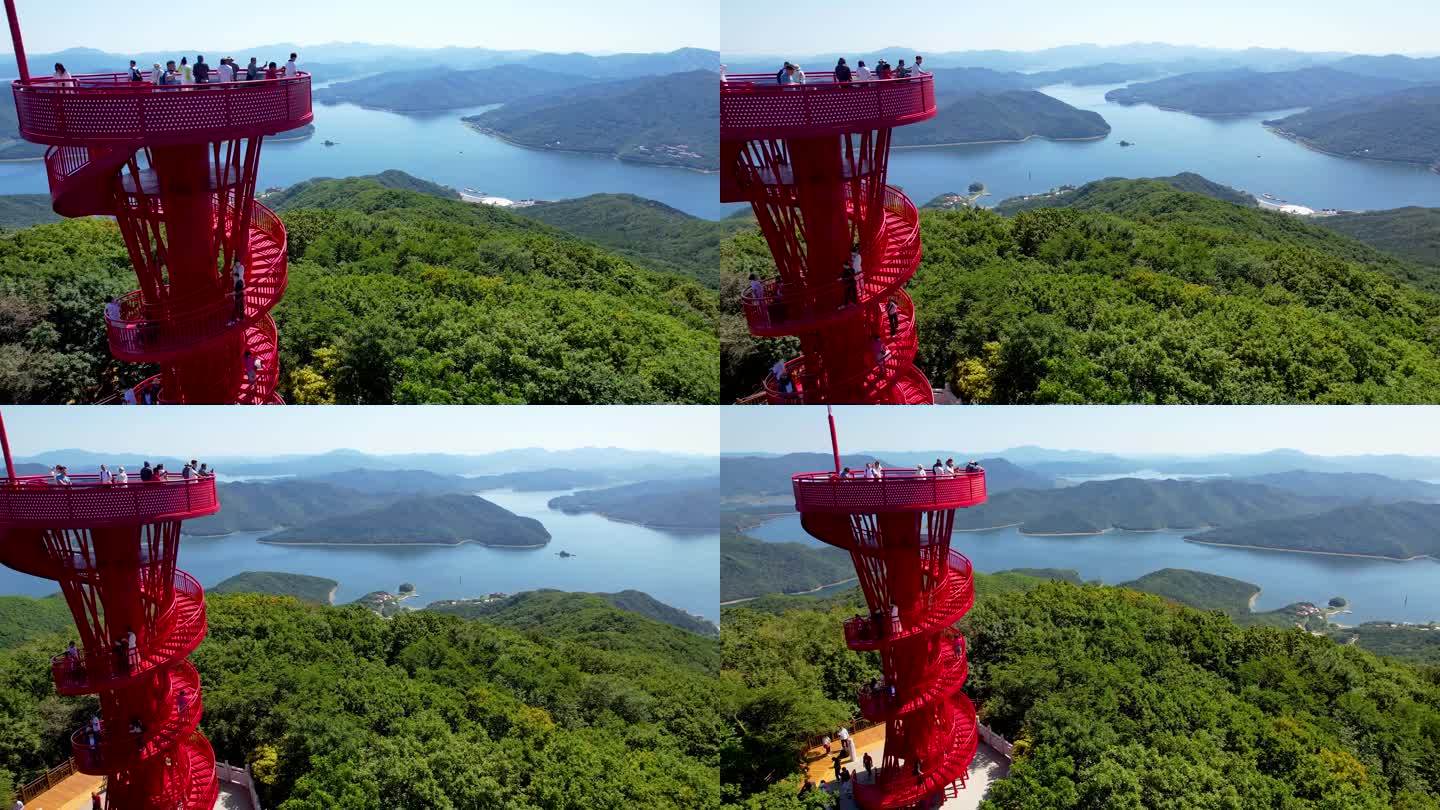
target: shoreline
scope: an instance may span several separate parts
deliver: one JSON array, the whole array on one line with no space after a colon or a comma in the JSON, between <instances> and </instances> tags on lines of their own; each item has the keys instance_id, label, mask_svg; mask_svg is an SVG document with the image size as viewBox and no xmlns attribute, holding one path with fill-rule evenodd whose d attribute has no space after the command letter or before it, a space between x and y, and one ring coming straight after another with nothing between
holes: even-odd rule
<instances>
[{"instance_id":1,"label":"shoreline","mask_svg":"<svg viewBox=\"0 0 1440 810\"><path fill-rule=\"evenodd\" d=\"M510 145L535 151L568 153L598 157L606 157L610 159L635 165L684 170L707 175L720 173L718 169L704 169L676 163L659 163L629 159L622 155L605 152L538 146L515 140L497 131L462 118L458 119L467 127L479 134L494 138Z\"/></svg>"},{"instance_id":2,"label":"shoreline","mask_svg":"<svg viewBox=\"0 0 1440 810\"><path fill-rule=\"evenodd\" d=\"M571 512L563 508L554 508L554 510L570 516L576 516L588 514L592 514L613 522L655 530L676 531L682 531L696 533L718 532L722 529L718 526L712 527L699 527L675 525L654 524L630 520L610 515L604 512L588 510L579 510Z\"/></svg>"},{"instance_id":3,"label":"shoreline","mask_svg":"<svg viewBox=\"0 0 1440 810\"><path fill-rule=\"evenodd\" d=\"M796 592L782 592L777 595L786 596L799 596L809 594L850 582L859 580L853 576L833 583L824 584L808 590ZM729 606L744 603L775 594L762 594L762 595L747 597L720 602L721 607Z\"/></svg>"},{"instance_id":4,"label":"shoreline","mask_svg":"<svg viewBox=\"0 0 1440 810\"><path fill-rule=\"evenodd\" d=\"M1007 139L953 142L930 144L900 145L892 145L891 150L921 149L979 145L1012 144L1022 144L1037 139L1055 142L1090 142L1104 140L1111 136L1113 131L1101 135L1084 137L1058 138L1037 134L1033 134L1021 139Z\"/></svg>"},{"instance_id":5,"label":"shoreline","mask_svg":"<svg viewBox=\"0 0 1440 810\"><path fill-rule=\"evenodd\" d=\"M410 546L456 548L468 544L476 544L487 548L506 549L530 549L543 548L548 545L549 541L541 544L521 545L493 544L478 540L464 540L454 543L428 542L347 543L343 542L319 541L315 542L297 541L279 541L262 538L257 538L256 542L269 545L288 546L320 546L362 548L373 547L405 547Z\"/></svg>"},{"instance_id":6,"label":"shoreline","mask_svg":"<svg viewBox=\"0 0 1440 810\"><path fill-rule=\"evenodd\" d=\"M1434 556L1422 554L1406 558L1391 557L1380 555L1340 552L1330 552L1239 544L1214 542L1185 537L1183 541L1203 545L1220 547L1303 554L1371 559L1393 562L1410 562L1427 559L1436 560Z\"/></svg>"},{"instance_id":7,"label":"shoreline","mask_svg":"<svg viewBox=\"0 0 1440 810\"><path fill-rule=\"evenodd\" d=\"M1267 125L1262 122L1262 127L1277 136L1315 152L1329 156L1346 159L1365 161L1395 165L1420 167L1433 173L1440 174L1440 159L1433 163L1362 156L1332 151L1319 146L1300 135L1275 127Z\"/></svg>"}]
</instances>

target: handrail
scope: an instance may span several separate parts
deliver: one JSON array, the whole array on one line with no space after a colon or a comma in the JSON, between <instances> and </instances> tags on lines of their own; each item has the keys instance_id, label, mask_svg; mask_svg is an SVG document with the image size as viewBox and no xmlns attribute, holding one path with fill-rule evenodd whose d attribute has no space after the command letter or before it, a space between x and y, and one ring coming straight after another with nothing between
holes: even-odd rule
<instances>
[{"instance_id":1,"label":"handrail","mask_svg":"<svg viewBox=\"0 0 1440 810\"><path fill-rule=\"evenodd\" d=\"M919 122L933 117L936 112L933 75L925 73L908 77L862 81L836 82L832 73L807 74L806 84L777 84L774 75L744 74L726 77L720 86L721 139L734 140L753 138L826 135L888 128Z\"/></svg>"},{"instance_id":2,"label":"handrail","mask_svg":"<svg viewBox=\"0 0 1440 810\"><path fill-rule=\"evenodd\" d=\"M880 479L842 478L833 472L815 472L798 474L792 477L792 487L797 511L852 513L856 512L925 511L976 505L986 500L985 471L936 475L927 469L922 477L914 468L883 469Z\"/></svg>"},{"instance_id":3,"label":"handrail","mask_svg":"<svg viewBox=\"0 0 1440 810\"><path fill-rule=\"evenodd\" d=\"M199 142L223 136L228 138L285 131L313 121L310 74L304 72L292 77L195 84L158 86L143 82L118 81L116 77L127 74L90 74L68 83L50 78L11 82L20 133L26 140L60 146L93 146L142 142L154 144Z\"/></svg>"},{"instance_id":4,"label":"handrail","mask_svg":"<svg viewBox=\"0 0 1440 810\"><path fill-rule=\"evenodd\" d=\"M162 724L145 730L138 741L128 729L112 729L102 732L93 746L86 742L88 725L72 731L70 738L77 769L84 773L103 774L124 770L138 761L154 755L156 748L167 748L172 742L193 731L198 724L203 711L203 699L198 672L190 662L184 660L169 673L171 678L170 688L164 697L166 708ZM181 713L175 699L177 688L185 689L190 696L185 712Z\"/></svg>"},{"instance_id":5,"label":"handrail","mask_svg":"<svg viewBox=\"0 0 1440 810\"><path fill-rule=\"evenodd\" d=\"M55 484L46 476L26 476L15 479L0 479L0 527L48 527L56 525L96 527L197 517L214 513L219 508L214 477L141 482L137 471L126 484L101 484L97 475L71 475L71 485Z\"/></svg>"}]
</instances>

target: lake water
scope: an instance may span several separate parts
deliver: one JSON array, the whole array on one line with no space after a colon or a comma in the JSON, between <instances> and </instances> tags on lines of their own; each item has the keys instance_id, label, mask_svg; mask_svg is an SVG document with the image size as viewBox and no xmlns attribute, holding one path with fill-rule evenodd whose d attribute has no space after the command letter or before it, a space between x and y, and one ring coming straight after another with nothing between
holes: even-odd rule
<instances>
[{"instance_id":1,"label":"lake water","mask_svg":"<svg viewBox=\"0 0 1440 810\"><path fill-rule=\"evenodd\" d=\"M1295 110L1228 118L1204 118L1143 105L1127 107L1104 101L1105 92L1123 85L1088 87L1046 87L1042 91L1078 108L1099 112L1113 128L1105 140L1084 142L1053 142L1037 139L1021 144L995 144L892 151L888 177L920 205L945 192L963 192L971 181L985 182L991 194L981 202L989 206L1009 197L1045 192L1061 185L1078 185L1107 177L1159 177L1189 171L1258 196L1265 193L1315 209L1332 208L1355 210L1383 209L1414 205L1440 208L1440 175L1418 166L1339 158L1316 152L1266 131L1259 122L1283 117ZM1133 142L1134 147L1120 148L1121 139Z\"/></svg>"},{"instance_id":2,"label":"lake water","mask_svg":"<svg viewBox=\"0 0 1440 810\"><path fill-rule=\"evenodd\" d=\"M556 200L600 193L630 193L661 202L696 216L718 219L725 211L718 201L718 176L674 168L650 167L599 156L527 149L481 134L466 126L460 119L492 107L480 107L419 116L368 110L351 104L315 105L316 133L302 141L266 143L262 154L259 188L286 186L315 177L342 177L371 174L392 168L458 189L468 188L504 198ZM48 187L42 161L0 163L0 194L47 193ZM328 138L339 145L330 148L322 144Z\"/></svg>"},{"instance_id":3,"label":"lake water","mask_svg":"<svg viewBox=\"0 0 1440 810\"><path fill-rule=\"evenodd\" d=\"M454 547L308 547L269 545L255 541L269 532L239 533L219 538L184 537L181 547L179 566L208 588L241 571L277 571L327 577L340 583L334 599L338 605L377 590L395 592L403 581L415 584L418 596L405 604L418 608L437 600L480 597L495 591L510 593L541 588L602 592L636 589L672 606L717 622L719 610L719 532L672 533L611 521L595 515L569 515L547 508L548 500L571 492L516 492L504 490L484 492L485 498L517 514L541 520L553 537L548 546L537 549L499 549L470 544ZM42 596L58 591L57 584L0 567L0 593ZM562 549L577 556L567 560L556 556Z\"/></svg>"},{"instance_id":4,"label":"lake water","mask_svg":"<svg viewBox=\"0 0 1440 810\"><path fill-rule=\"evenodd\" d=\"M1257 611L1273 610L1301 600L1322 604L1335 595L1346 597L1353 612L1335 617L1343 625L1379 620L1418 622L1440 620L1440 562L1425 560L1403 562L1228 548L1184 542L1182 532L1113 532L1092 536L1045 537L1027 536L1012 528L953 533L952 546L967 556L978 571L989 573L1021 567L1074 569L1086 580L1100 580L1110 585L1125 582L1163 568L1182 568L1226 576L1256 584L1263 589L1254 606ZM767 542L801 542L823 546L803 531L798 514L775 519L748 530L745 534Z\"/></svg>"}]
</instances>

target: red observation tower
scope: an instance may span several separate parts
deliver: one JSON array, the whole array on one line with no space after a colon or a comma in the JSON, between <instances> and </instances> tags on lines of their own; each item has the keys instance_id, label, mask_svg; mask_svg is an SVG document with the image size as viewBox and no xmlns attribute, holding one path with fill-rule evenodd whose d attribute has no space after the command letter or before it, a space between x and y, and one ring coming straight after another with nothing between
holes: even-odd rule
<instances>
[{"instance_id":1,"label":"red observation tower","mask_svg":"<svg viewBox=\"0 0 1440 810\"><path fill-rule=\"evenodd\" d=\"M287 276L286 231L274 213L253 199L263 137L306 125L312 122L310 75L252 81L162 86L151 83L147 69L138 83L127 73L76 75L69 79L30 77L13 0L5 1L20 77L12 84L21 137L49 147L44 158L55 212L67 217L103 215L116 217L138 279L138 288L118 299L116 308L96 301L96 315L103 313L111 352L117 360L159 365L160 373L136 386L136 393L159 382L159 402L203 404L278 404L278 340L270 313L285 291ZM244 290L237 305L232 274L237 258L243 267Z\"/></svg>"},{"instance_id":2,"label":"red observation tower","mask_svg":"<svg viewBox=\"0 0 1440 810\"><path fill-rule=\"evenodd\" d=\"M0 563L24 573L57 581L75 619L81 645L78 655L61 654L52 661L52 676L61 695L97 694L101 727L93 738L88 726L72 733L71 745L77 771L108 777L106 808L113 810L211 810L218 790L213 749L197 729L202 709L199 673L187 659L207 634L203 590L191 576L175 568L182 520L213 514L219 510L214 478L104 485L94 476L73 476L70 485L56 485L49 476L16 477L3 426L0 422L7 477L0 481ZM129 650L128 637L133 631L136 649Z\"/></svg>"},{"instance_id":3,"label":"red observation tower","mask_svg":"<svg viewBox=\"0 0 1440 810\"><path fill-rule=\"evenodd\" d=\"M921 257L918 211L906 195L886 183L892 128L931 119L936 113L933 78L929 73L901 79L836 84L832 73L809 74L805 85L778 85L775 75L732 75L721 82L722 202L750 202L773 256L779 277L744 293L743 304L750 332L758 337L798 336L803 353L785 363L788 386L773 370L764 382L764 400L772 404L933 404L931 383L914 364L917 347L914 305L902 287L914 274ZM859 272L851 276L845 269L857 244L861 258Z\"/></svg>"},{"instance_id":4,"label":"red observation tower","mask_svg":"<svg viewBox=\"0 0 1440 810\"><path fill-rule=\"evenodd\" d=\"M861 711L868 719L886 724L884 756L872 782L859 770L853 798L865 810L904 808L930 810L962 788L977 747L976 709L961 690L968 674L965 639L951 628L973 606L974 590L970 560L949 547L955 509L979 505L987 499L984 471L939 476L910 469L884 469L880 479L842 479L833 416L830 423L836 471L798 474L792 480L796 507L806 531L823 542L849 551L871 614L846 621L844 629L847 646L855 651L879 651L885 680L877 689L865 688L858 697Z\"/></svg>"}]
</instances>

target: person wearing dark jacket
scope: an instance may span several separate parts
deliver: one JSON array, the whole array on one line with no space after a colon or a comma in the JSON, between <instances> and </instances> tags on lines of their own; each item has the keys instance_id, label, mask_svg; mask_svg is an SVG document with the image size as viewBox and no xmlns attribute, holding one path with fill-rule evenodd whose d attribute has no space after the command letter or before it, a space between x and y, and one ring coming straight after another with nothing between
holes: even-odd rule
<instances>
[{"instance_id":1,"label":"person wearing dark jacket","mask_svg":"<svg viewBox=\"0 0 1440 810\"><path fill-rule=\"evenodd\" d=\"M197 55L196 61L192 68L194 79L197 84L205 84L209 83L210 66L205 62L203 55Z\"/></svg>"},{"instance_id":2,"label":"person wearing dark jacket","mask_svg":"<svg viewBox=\"0 0 1440 810\"><path fill-rule=\"evenodd\" d=\"M837 83L849 83L852 78L852 73L844 58L840 58L838 61L834 71L834 78Z\"/></svg>"}]
</instances>

